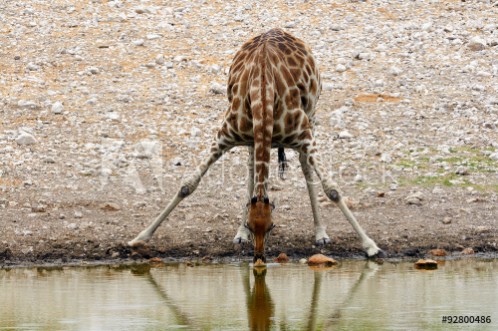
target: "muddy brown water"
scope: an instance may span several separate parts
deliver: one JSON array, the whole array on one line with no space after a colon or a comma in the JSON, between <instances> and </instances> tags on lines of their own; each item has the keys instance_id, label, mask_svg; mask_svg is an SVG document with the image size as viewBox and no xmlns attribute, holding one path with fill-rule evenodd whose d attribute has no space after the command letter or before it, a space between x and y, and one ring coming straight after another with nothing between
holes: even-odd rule
<instances>
[{"instance_id":1,"label":"muddy brown water","mask_svg":"<svg viewBox=\"0 0 498 331\"><path fill-rule=\"evenodd\" d=\"M201 265L179 264L113 265L93 267L19 268L0 270L0 330L171 330L175 329L198 330L427 330L465 329L498 330L498 259L478 259L474 258L440 262L437 270L416 270L412 262L387 262L380 264L369 261L344 261L329 269L314 270L303 264L269 264L265 272L257 276L249 264L215 264ZM450 325L443 323L444 316L468 316L462 323Z\"/></svg>"}]
</instances>

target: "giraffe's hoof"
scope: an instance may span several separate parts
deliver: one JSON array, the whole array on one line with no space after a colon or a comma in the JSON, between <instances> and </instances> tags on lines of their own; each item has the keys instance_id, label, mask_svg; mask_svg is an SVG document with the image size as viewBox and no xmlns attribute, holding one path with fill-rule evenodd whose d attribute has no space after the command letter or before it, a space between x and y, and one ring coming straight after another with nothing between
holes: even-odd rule
<instances>
[{"instance_id":1,"label":"giraffe's hoof","mask_svg":"<svg viewBox=\"0 0 498 331\"><path fill-rule=\"evenodd\" d=\"M379 249L376 253L372 255L366 254L368 259L376 260L377 259L382 259L387 258L387 254L383 250Z\"/></svg>"},{"instance_id":2,"label":"giraffe's hoof","mask_svg":"<svg viewBox=\"0 0 498 331\"><path fill-rule=\"evenodd\" d=\"M317 239L315 242L316 245L319 246L323 246L327 244L331 243L331 241L329 237L322 237L324 238Z\"/></svg>"},{"instance_id":3,"label":"giraffe's hoof","mask_svg":"<svg viewBox=\"0 0 498 331\"><path fill-rule=\"evenodd\" d=\"M248 229L245 226L241 225L238 230L236 235L233 240L233 243L236 244L240 244L244 243L249 242L250 233Z\"/></svg>"},{"instance_id":4,"label":"giraffe's hoof","mask_svg":"<svg viewBox=\"0 0 498 331\"><path fill-rule=\"evenodd\" d=\"M249 242L249 240L246 236L245 238L242 236L237 235L233 240L233 243L236 244L241 244Z\"/></svg>"},{"instance_id":5,"label":"giraffe's hoof","mask_svg":"<svg viewBox=\"0 0 498 331\"><path fill-rule=\"evenodd\" d=\"M142 240L135 240L135 239L128 242L127 245L132 248L138 248L146 246L146 241Z\"/></svg>"}]
</instances>

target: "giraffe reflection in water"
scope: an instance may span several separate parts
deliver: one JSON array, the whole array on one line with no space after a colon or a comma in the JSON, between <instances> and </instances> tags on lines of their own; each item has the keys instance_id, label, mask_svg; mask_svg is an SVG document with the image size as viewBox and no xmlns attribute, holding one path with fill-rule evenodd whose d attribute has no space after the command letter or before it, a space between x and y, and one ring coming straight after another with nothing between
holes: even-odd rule
<instances>
[{"instance_id":1,"label":"giraffe reflection in water","mask_svg":"<svg viewBox=\"0 0 498 331\"><path fill-rule=\"evenodd\" d=\"M270 291L267 286L265 277L267 273L267 268L253 268L254 281L253 288L250 288L250 283L249 270L245 268L244 283L244 292L245 292L249 326L250 330L269 330L272 323L272 317L274 317L275 307L271 297Z\"/></svg>"},{"instance_id":2,"label":"giraffe reflection in water","mask_svg":"<svg viewBox=\"0 0 498 331\"><path fill-rule=\"evenodd\" d=\"M267 274L271 272L273 268L259 268L241 267L243 289L245 297L247 316L247 324L250 330L268 330L272 329L289 330L295 328L295 322L291 322L288 317L277 316L275 306L284 303L276 302L272 299L271 290L266 281ZM367 261L359 277L353 284L344 298L325 318L319 311L323 276L327 272L332 272L337 267L316 269L313 276L313 285L311 293L302 293L304 303L311 295L310 306L302 308L308 310L307 317L301 327L306 330L316 330L318 326L325 330L332 330L339 326L341 319L341 312L349 307L360 287L365 281L375 275L379 268L378 264L372 261ZM194 329L205 329L213 325L207 324L193 312L181 307L178 303L180 298L174 298L168 294L166 287L156 280L149 266L134 270L134 274L145 277L168 308L175 317L175 324ZM251 288L251 280L253 276L253 283ZM319 321L318 316L323 316ZM253 274L251 278L251 269Z\"/></svg>"}]
</instances>

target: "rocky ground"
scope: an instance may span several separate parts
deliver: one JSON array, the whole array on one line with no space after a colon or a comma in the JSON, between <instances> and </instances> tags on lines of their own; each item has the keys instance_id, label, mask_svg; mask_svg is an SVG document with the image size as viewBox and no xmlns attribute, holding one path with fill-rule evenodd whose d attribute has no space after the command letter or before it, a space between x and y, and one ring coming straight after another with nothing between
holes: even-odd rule
<instances>
[{"instance_id":1,"label":"rocky ground","mask_svg":"<svg viewBox=\"0 0 498 331\"><path fill-rule=\"evenodd\" d=\"M273 27L281 27L305 40L311 46L322 70L323 91L319 103L317 136L323 156L359 220L369 234L390 256L417 256L439 247L454 255L469 247L479 254L498 252L498 3L494 1L286 1L251 3L244 1L35 1L23 2L0 0L0 264L87 261L149 257L249 257L252 249L231 244L240 220L245 199L246 150L234 149L210 170L195 193L180 205L156 233L148 248L133 252L124 245L145 227L177 192L182 178L202 159L226 107L225 84L232 57L244 41ZM283 181L276 176L276 155L272 169L270 198L276 199L275 228L268 247L270 257L282 251L295 258L317 252L342 257L361 255L360 242L338 209L321 197L321 211L333 243L325 248L314 248L311 209L296 155L289 150L290 169Z\"/></svg>"}]
</instances>

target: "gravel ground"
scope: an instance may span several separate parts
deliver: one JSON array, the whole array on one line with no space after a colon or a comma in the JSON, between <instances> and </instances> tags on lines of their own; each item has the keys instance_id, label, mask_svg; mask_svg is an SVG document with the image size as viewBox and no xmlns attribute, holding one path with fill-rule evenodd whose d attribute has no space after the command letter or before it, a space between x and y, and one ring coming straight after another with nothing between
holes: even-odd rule
<instances>
[{"instance_id":1,"label":"gravel ground","mask_svg":"<svg viewBox=\"0 0 498 331\"><path fill-rule=\"evenodd\" d=\"M148 248L133 252L124 245L148 224L177 192L182 178L203 158L227 106L225 86L232 57L244 40L275 27L281 27L309 43L322 69L323 92L318 105L317 136L323 156L358 219L373 239L392 256L419 256L436 247L456 256L470 246L477 254L498 252L498 1L334 1L276 1L271 4L240 1L40 1L23 2L0 0L0 264L87 261L153 257L250 257L251 247L232 245L245 201L246 150L234 149L210 170L195 193L180 205L157 231ZM360 242L338 209L320 196L322 214L333 243L325 248L314 247L311 209L296 155L288 150L290 168L284 181L277 178L276 155L273 160L270 199L276 199L275 228L269 243L268 255L275 256L282 250L293 259L316 252L342 257L361 255Z\"/></svg>"}]
</instances>

